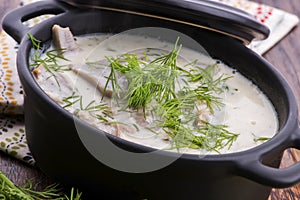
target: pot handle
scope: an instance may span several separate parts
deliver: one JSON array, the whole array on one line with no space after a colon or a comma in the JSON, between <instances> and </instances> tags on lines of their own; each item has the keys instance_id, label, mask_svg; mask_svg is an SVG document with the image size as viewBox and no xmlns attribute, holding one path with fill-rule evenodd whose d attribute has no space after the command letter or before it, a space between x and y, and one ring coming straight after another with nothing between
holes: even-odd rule
<instances>
[{"instance_id":1,"label":"pot handle","mask_svg":"<svg viewBox=\"0 0 300 200\"><path fill-rule=\"evenodd\" d=\"M22 23L26 21L45 14L52 14L57 15L65 12L68 10L66 6L64 6L61 4L51 0L50 1L46 0L48 1L40 1L23 6L24 7L17 8L13 10L4 16L2 24L4 30L11 36L19 43L20 43L23 37L29 32L31 28Z\"/></svg>"},{"instance_id":2,"label":"pot handle","mask_svg":"<svg viewBox=\"0 0 300 200\"><path fill-rule=\"evenodd\" d=\"M273 187L280 188L284 188L292 186L300 181L300 162L292 165L286 168L274 168L263 164L263 159L266 155L266 151L260 155L253 155L246 158L238 161L240 175L249 179L268 186ZM291 135L289 144L282 144L283 148L275 150L276 152L281 153L285 150L289 148L295 148L300 150L300 129L298 126L296 131Z\"/></svg>"}]
</instances>

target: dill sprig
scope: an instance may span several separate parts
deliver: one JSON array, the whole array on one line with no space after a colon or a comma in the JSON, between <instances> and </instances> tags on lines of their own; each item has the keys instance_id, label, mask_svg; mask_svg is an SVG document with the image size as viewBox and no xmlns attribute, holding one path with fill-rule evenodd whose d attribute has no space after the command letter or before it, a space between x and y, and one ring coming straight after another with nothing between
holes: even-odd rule
<instances>
[{"instance_id":1,"label":"dill sprig","mask_svg":"<svg viewBox=\"0 0 300 200\"><path fill-rule=\"evenodd\" d=\"M78 95L74 92L73 91L72 95L67 97L63 97L62 101L66 104L62 107L65 108L70 107L75 105L77 102L82 101L82 97L79 95Z\"/></svg>"},{"instance_id":2,"label":"dill sprig","mask_svg":"<svg viewBox=\"0 0 300 200\"><path fill-rule=\"evenodd\" d=\"M112 84L112 88L121 88L118 84L116 72L126 77L128 81L128 87L126 91L121 91L125 94L122 95L124 104L122 110L128 109L137 110L142 109L145 117L148 109L152 114L156 116L156 126L161 128L172 140L173 147L178 149L187 147L196 149L203 148L219 152L219 150L227 146L229 149L239 135L227 131L225 125L213 125L206 121L199 119L199 104L205 104L212 114L215 108L223 105L220 98L215 95L221 93L226 89L225 81L231 77L220 76L216 77L215 69L217 64L207 66L205 68L197 66L197 61L194 61L183 67L177 66L177 60L181 47L178 43L178 38L173 48L169 53L161 55L151 61L145 52L141 60L136 54L124 54L114 58L107 58L111 67L111 72L107 80L105 88L108 84ZM181 88L175 88L176 84L180 86L180 82L187 83ZM188 83L195 83L196 87L190 87ZM187 70L189 66L192 66L191 70ZM187 76L187 80L180 79ZM120 90L113 90L117 94ZM121 95L116 94L115 96L120 97Z\"/></svg>"},{"instance_id":3,"label":"dill sprig","mask_svg":"<svg viewBox=\"0 0 300 200\"><path fill-rule=\"evenodd\" d=\"M83 100L83 96L81 95L77 95L74 91L71 96L65 97L62 99L62 103L63 101L65 105L64 104L63 108L66 108L74 106L77 104L79 105L75 108L77 108L74 112L75 115L79 115L77 114L81 111L85 111L89 112L89 114L97 119L101 122L110 123L110 120L114 119L112 111L106 103L101 103L97 104L95 100L90 101L88 104L84 105Z\"/></svg>"},{"instance_id":4,"label":"dill sprig","mask_svg":"<svg viewBox=\"0 0 300 200\"><path fill-rule=\"evenodd\" d=\"M145 117L146 113L146 108L154 99L159 102L162 102L168 99L176 97L175 88L175 82L179 74L178 67L176 63L177 57L180 50L177 45L178 40L177 40L172 51L169 54L163 55L150 62L146 62L139 58L134 54L124 54L114 59L112 58L107 58L110 63L111 68L111 72L106 82L104 92L111 81L112 88L120 88L117 81L116 74L118 72L124 75L129 80L129 84L128 89L123 96L123 101L126 102L125 108L130 108L136 110L142 109ZM149 60L148 59L147 55L144 55L145 60ZM113 91L118 93L117 91L113 90ZM121 95L116 95L119 97Z\"/></svg>"},{"instance_id":5,"label":"dill sprig","mask_svg":"<svg viewBox=\"0 0 300 200\"><path fill-rule=\"evenodd\" d=\"M30 182L27 183L27 186L22 187L16 185L10 180L2 173L0 171L0 199L9 200L51 200L80 200L82 195L79 191L75 191L73 187L71 190L70 196L65 195L59 187L55 184L49 186L40 191L35 190L33 184Z\"/></svg>"},{"instance_id":6,"label":"dill sprig","mask_svg":"<svg viewBox=\"0 0 300 200\"><path fill-rule=\"evenodd\" d=\"M258 142L262 142L262 143L267 141L271 139L270 137L256 137L258 138L254 138L253 141L257 143Z\"/></svg>"},{"instance_id":7,"label":"dill sprig","mask_svg":"<svg viewBox=\"0 0 300 200\"><path fill-rule=\"evenodd\" d=\"M108 84L111 83L112 89L113 90L116 97L119 98L120 96L120 92L122 92L123 91L121 87L119 86L117 77L117 73L119 73L124 74L130 70L131 70L139 65L139 62L136 56L134 55L126 54L122 54L124 55L119 56L116 58L105 57L109 61L111 70L106 82L103 90L102 101L104 98L105 94L107 90ZM124 64L120 63L125 61L129 63L128 65L122 65Z\"/></svg>"},{"instance_id":8,"label":"dill sprig","mask_svg":"<svg viewBox=\"0 0 300 200\"><path fill-rule=\"evenodd\" d=\"M60 84L56 77L55 73L58 72L70 71L70 69L68 65L64 65L58 64L59 60L63 60L68 61L62 54L66 51L63 49L58 49L50 50L46 52L44 57L42 58L40 54L42 50L41 41L39 40L29 33L28 34L28 35L30 39L33 46L34 50L33 54L31 58L32 63L31 61L30 67L33 69L42 66L46 69L46 71L50 73L50 75L47 79L51 78L52 77L54 78L58 86L60 86Z\"/></svg>"},{"instance_id":9,"label":"dill sprig","mask_svg":"<svg viewBox=\"0 0 300 200\"><path fill-rule=\"evenodd\" d=\"M212 150L219 152L217 151L226 147L230 150L230 148L239 135L231 132L226 129L228 127L225 125L215 125L203 120L201 120L202 125L198 127L196 132L200 135L197 135L195 138L192 143L199 146L199 145L203 145L205 149Z\"/></svg>"},{"instance_id":10,"label":"dill sprig","mask_svg":"<svg viewBox=\"0 0 300 200\"><path fill-rule=\"evenodd\" d=\"M218 97L214 94L219 94L224 92L227 88L225 84L226 81L231 78L231 76L227 76L221 75L217 77L215 75L216 68L218 64L219 63L216 63L212 65L208 65L207 67L203 68L196 66L189 72L188 73L185 71L187 77L189 82L193 82L198 84L198 87L194 90L197 94L199 100L203 101L208 107L211 113L215 112L214 111L213 106L220 107L223 105L221 101L221 98ZM191 64L195 65L195 62Z\"/></svg>"},{"instance_id":11,"label":"dill sprig","mask_svg":"<svg viewBox=\"0 0 300 200\"><path fill-rule=\"evenodd\" d=\"M208 122L204 120L199 120L199 116L194 112L197 110L197 106L195 103L197 100L197 94L192 90L183 89L185 90L179 92L178 98L175 98L167 101L163 104L159 104L156 108L156 113L162 118L158 122L159 126L163 127L165 133L170 136L173 140L172 141L174 147L178 149L187 147L188 148L198 149L202 148L219 152L219 150L227 146L229 150L233 143L239 135L226 130L227 126L223 125L215 125Z\"/></svg>"}]
</instances>

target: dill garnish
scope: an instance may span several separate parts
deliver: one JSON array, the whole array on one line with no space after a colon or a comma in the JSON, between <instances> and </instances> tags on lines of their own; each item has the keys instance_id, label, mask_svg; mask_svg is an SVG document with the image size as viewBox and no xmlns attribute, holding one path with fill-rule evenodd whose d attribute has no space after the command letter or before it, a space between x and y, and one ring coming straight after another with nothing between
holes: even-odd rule
<instances>
[{"instance_id":1,"label":"dill garnish","mask_svg":"<svg viewBox=\"0 0 300 200\"><path fill-rule=\"evenodd\" d=\"M79 111L86 111L93 117L106 124L120 123L114 121L113 113L104 101L104 97L108 87L111 86L113 92L112 96L119 106L121 111L134 112L132 111L142 112L145 121L149 112L154 119L153 128L145 127L153 132L159 127L166 134L171 138L172 147L177 149L184 148L191 148L198 149L202 148L219 152L219 150L226 147L230 148L233 142L237 139L238 135L227 130L225 125L211 124L202 113L204 109L208 114L213 114L215 109L219 109L223 104L219 94L226 90L226 81L231 77L222 75L216 75L216 68L218 63L204 67L200 67L197 60L191 62L182 67L177 65L177 60L182 46L178 45L179 37L175 43L172 50L166 53L152 53L149 48L141 55L131 53L127 53L114 57L106 57L110 67L110 72L106 79L100 104L98 104L94 101L89 102L87 105L83 105L83 97L74 93L70 96L62 99L64 109L77 104L74 115L79 115ZM61 72L71 69L66 65L59 65L57 61L61 59L66 60L63 56L63 50L52 50L47 52L43 59L40 59L36 52L34 55L32 67L44 66L47 71L55 78L55 72ZM29 35L36 50L41 49L40 41ZM102 62L86 63L93 68L97 68L103 66L103 59ZM121 76L127 79L128 85L126 88L121 86L119 82Z\"/></svg>"},{"instance_id":2,"label":"dill garnish","mask_svg":"<svg viewBox=\"0 0 300 200\"><path fill-rule=\"evenodd\" d=\"M110 81L113 89L120 88L117 81L116 76L117 71L122 74L129 80L129 84L128 89L123 96L123 101L126 101L127 103L126 107L136 110L142 109L145 115L147 106L154 99L159 102L161 102L167 99L172 98L176 96L175 91L175 81L179 73L178 68L176 64L176 60L180 49L177 46L177 41L172 52L166 55L161 56L151 62L146 62L140 59L134 54L124 54L116 58L107 58L110 63L111 68L111 72L107 80L105 87L105 90ZM115 91L119 98L118 92ZM148 58L144 54L144 58Z\"/></svg>"},{"instance_id":3,"label":"dill garnish","mask_svg":"<svg viewBox=\"0 0 300 200\"><path fill-rule=\"evenodd\" d=\"M70 107L75 105L77 102L82 101L82 99L80 95L75 95L75 92L73 92L71 96L65 97L61 100L66 104L62 107L65 108Z\"/></svg>"},{"instance_id":4,"label":"dill garnish","mask_svg":"<svg viewBox=\"0 0 300 200\"><path fill-rule=\"evenodd\" d=\"M260 137L252 139L255 141L253 142L265 142L271 139L272 138L266 137Z\"/></svg>"},{"instance_id":5,"label":"dill garnish","mask_svg":"<svg viewBox=\"0 0 300 200\"><path fill-rule=\"evenodd\" d=\"M171 52L158 55L151 61L146 51L141 59L136 54L125 54L112 58L107 58L111 67L111 72L105 85L105 89L111 83L115 97L118 102L122 102L123 110L129 109L138 111L143 110L145 120L149 111L156 118L154 127L161 127L163 130L172 140L173 147L177 149L184 148L193 148L197 149L202 148L219 152L219 150L225 147L230 148L233 142L237 139L238 135L226 130L226 125L215 125L203 120L199 114L200 105L205 105L212 114L215 108L222 106L221 98L215 95L223 92L226 88L225 81L231 77L215 76L215 69L217 64L211 65L204 68L197 66L197 61L194 61L183 67L177 66L177 60L181 47L178 43L178 38ZM120 73L128 79L128 88L124 91L119 87L116 73ZM195 87L190 87L188 83L193 83ZM176 88L176 85L183 85L182 87ZM151 132L156 132L151 128ZM121 96L119 92L123 92Z\"/></svg>"},{"instance_id":6,"label":"dill garnish","mask_svg":"<svg viewBox=\"0 0 300 200\"><path fill-rule=\"evenodd\" d=\"M74 113L76 116L81 111L85 111L89 112L89 114L97 119L101 122L110 123L109 119L114 119L112 111L106 103L101 103L97 104L95 100L90 101L87 105L83 105L83 96L75 94L75 92L73 92L73 94L71 96L65 97L61 100L63 101L65 105L62 107L65 108L71 107L74 106L74 108L76 104L79 104L80 105L75 107L77 108Z\"/></svg>"},{"instance_id":7,"label":"dill garnish","mask_svg":"<svg viewBox=\"0 0 300 200\"><path fill-rule=\"evenodd\" d=\"M64 49L58 49L50 50L46 52L44 57L42 59L40 55L41 47L41 41L39 40L29 33L28 34L34 49L33 56L32 54L31 61L32 61L30 65L31 68L34 69L40 66L43 66L46 70L48 72L51 74L48 78L48 79L52 77L54 78L58 86L60 86L60 84L56 77L55 73L58 72L70 71L70 69L68 65L64 65L58 64L59 60L63 60L68 61L68 59L64 58L63 53L64 53Z\"/></svg>"},{"instance_id":8,"label":"dill garnish","mask_svg":"<svg viewBox=\"0 0 300 200\"><path fill-rule=\"evenodd\" d=\"M219 150L227 146L229 150L233 143L239 135L226 130L227 127L224 125L214 125L204 120L199 119L199 116L194 112L197 108L197 105L195 103L197 100L197 95L193 90L189 90L187 91L181 91L181 95L171 100L167 101L163 104L156 107L158 116L161 116L161 120L157 123L163 128L166 134L170 136L173 140L172 142L174 147L178 149L186 147L196 149L202 148L219 152Z\"/></svg>"}]
</instances>

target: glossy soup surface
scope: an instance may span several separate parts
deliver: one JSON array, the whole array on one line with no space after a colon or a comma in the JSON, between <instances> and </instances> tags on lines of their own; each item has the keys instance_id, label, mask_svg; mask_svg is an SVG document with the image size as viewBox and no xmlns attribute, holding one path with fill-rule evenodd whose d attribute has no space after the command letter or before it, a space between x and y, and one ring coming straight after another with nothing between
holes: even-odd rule
<instances>
[{"instance_id":1,"label":"glossy soup surface","mask_svg":"<svg viewBox=\"0 0 300 200\"><path fill-rule=\"evenodd\" d=\"M54 100L68 111L91 124L91 125L129 141L160 149L175 151L184 151L188 153L227 153L245 150L265 142L276 134L278 129L278 118L273 106L268 99L257 87L235 70L218 61L196 51L187 48L183 45L180 50L180 39L177 46L159 39L125 34L114 37L110 35L97 34L77 37L75 41L78 48L69 52L63 52L63 56L68 60L56 58L57 64L48 64L48 68L40 64L34 71L36 80L44 91ZM130 97L135 93L125 93L136 88L131 85L135 80L137 87L144 82L134 79L139 78L146 80L144 84L158 85L159 89L151 89L152 93L162 90L159 85L172 83L174 95L170 97L168 107L165 99L160 101L155 97L144 107L134 108L129 106ZM132 69L125 73L119 72L115 73L117 82L112 86L112 80L108 81L112 71L111 65L112 60L117 61L124 66L133 61L134 55L140 63L147 63L138 69L136 75ZM164 65L154 60L168 54L175 48L179 52L176 61L177 68L168 75L160 76L164 71L159 71ZM193 74L210 73L212 79L210 83L215 83L217 86L209 86L205 83L199 86L199 81L191 81L189 73ZM205 94L212 98L207 101L193 96L190 100L185 96L200 86L207 89ZM181 105L192 102L192 107L176 109L180 113L167 112L176 105ZM131 56L129 61L125 59L124 52ZM149 78L149 72L154 76L154 80ZM174 82L170 82L173 76L177 77ZM148 94L139 94L142 99ZM47 58L47 54L43 54L42 59ZM147 66L151 62L156 64ZM56 48L52 47L49 51ZM207 103L211 103L210 107Z\"/></svg>"}]
</instances>

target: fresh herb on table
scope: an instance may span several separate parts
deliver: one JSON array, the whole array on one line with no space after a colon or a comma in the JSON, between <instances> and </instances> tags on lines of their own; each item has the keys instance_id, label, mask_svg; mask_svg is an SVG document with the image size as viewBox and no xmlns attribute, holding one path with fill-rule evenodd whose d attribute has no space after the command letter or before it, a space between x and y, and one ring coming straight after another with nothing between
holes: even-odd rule
<instances>
[{"instance_id":1,"label":"fresh herb on table","mask_svg":"<svg viewBox=\"0 0 300 200\"><path fill-rule=\"evenodd\" d=\"M80 200L82 195L82 194L72 188L71 191L70 196L65 195L62 191L63 190L59 189L57 185L51 185L45 188L44 190L40 191L35 190L33 186L30 182L25 186L23 187L15 185L12 181L7 178L4 174L0 172L0 199L3 200Z\"/></svg>"}]
</instances>

